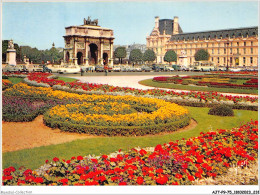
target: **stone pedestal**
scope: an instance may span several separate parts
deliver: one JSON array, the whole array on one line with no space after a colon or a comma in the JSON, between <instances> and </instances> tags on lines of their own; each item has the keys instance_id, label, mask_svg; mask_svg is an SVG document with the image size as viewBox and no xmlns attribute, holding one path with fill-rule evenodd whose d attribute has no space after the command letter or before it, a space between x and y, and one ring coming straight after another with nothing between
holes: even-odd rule
<instances>
[{"instance_id":1,"label":"stone pedestal","mask_svg":"<svg viewBox=\"0 0 260 195\"><path fill-rule=\"evenodd\" d=\"M16 65L16 50L14 49L7 49L7 53L6 62L8 64Z\"/></svg>"},{"instance_id":2,"label":"stone pedestal","mask_svg":"<svg viewBox=\"0 0 260 195\"><path fill-rule=\"evenodd\" d=\"M179 56L179 65L183 66L184 67L188 67L187 56Z\"/></svg>"}]
</instances>

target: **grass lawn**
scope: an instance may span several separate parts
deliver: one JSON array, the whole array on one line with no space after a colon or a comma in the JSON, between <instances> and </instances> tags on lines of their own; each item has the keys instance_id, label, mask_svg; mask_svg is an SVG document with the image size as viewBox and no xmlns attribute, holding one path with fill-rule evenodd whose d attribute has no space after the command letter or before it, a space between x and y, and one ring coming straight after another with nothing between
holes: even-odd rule
<instances>
[{"instance_id":1,"label":"grass lawn","mask_svg":"<svg viewBox=\"0 0 260 195\"><path fill-rule=\"evenodd\" d=\"M61 80L67 82L72 82L77 80L77 79L65 77L58 77L57 80Z\"/></svg>"},{"instance_id":2,"label":"grass lawn","mask_svg":"<svg viewBox=\"0 0 260 195\"><path fill-rule=\"evenodd\" d=\"M22 81L24 78L12 77L8 77L8 80L12 82L14 84L16 84Z\"/></svg>"},{"instance_id":3,"label":"grass lawn","mask_svg":"<svg viewBox=\"0 0 260 195\"><path fill-rule=\"evenodd\" d=\"M3 168L11 166L18 168L22 166L33 169L37 168L45 163L45 160L50 160L56 157L63 159L69 159L73 156L77 157L79 155L85 156L89 154L96 154L94 155L107 154L116 151L120 149L127 150L137 146L143 147L152 146L169 142L171 140L178 140L195 136L199 136L200 131L201 132L213 131L217 129L230 129L233 127L237 127L251 120L258 120L258 112L254 111L239 110L235 110L235 117L222 117L207 115L209 108L186 107L190 110L191 115L199 124L193 129L189 131L177 132L169 134L163 135L140 137L108 137L92 138L81 140L77 140L62 144L38 147L38 148L19 150L21 151L7 152L3 153L2 157L3 163Z\"/></svg>"},{"instance_id":4,"label":"grass lawn","mask_svg":"<svg viewBox=\"0 0 260 195\"><path fill-rule=\"evenodd\" d=\"M145 80L139 81L140 84L147 86L157 87L160 88L177 89L189 90L198 91L214 91L227 93L231 93L248 94L258 94L258 90L256 89L245 89L227 88L220 88L212 87L194 86L184 85L168 83L164 83L156 82L151 79L149 79Z\"/></svg>"}]
</instances>

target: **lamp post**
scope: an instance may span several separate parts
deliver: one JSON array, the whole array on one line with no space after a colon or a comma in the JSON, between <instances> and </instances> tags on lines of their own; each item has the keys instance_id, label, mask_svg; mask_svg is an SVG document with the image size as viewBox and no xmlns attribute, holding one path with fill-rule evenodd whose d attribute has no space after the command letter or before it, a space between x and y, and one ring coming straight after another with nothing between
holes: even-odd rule
<instances>
[{"instance_id":1,"label":"lamp post","mask_svg":"<svg viewBox=\"0 0 260 195\"><path fill-rule=\"evenodd\" d=\"M227 72L229 68L228 63L228 48L229 44L228 40L226 44L227 48L227 63L226 70Z\"/></svg>"}]
</instances>

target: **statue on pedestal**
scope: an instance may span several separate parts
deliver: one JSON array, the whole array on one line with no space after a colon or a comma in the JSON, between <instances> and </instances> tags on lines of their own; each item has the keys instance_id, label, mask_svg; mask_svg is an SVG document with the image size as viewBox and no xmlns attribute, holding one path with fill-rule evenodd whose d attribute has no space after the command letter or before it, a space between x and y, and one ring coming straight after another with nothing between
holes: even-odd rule
<instances>
[{"instance_id":1,"label":"statue on pedestal","mask_svg":"<svg viewBox=\"0 0 260 195\"><path fill-rule=\"evenodd\" d=\"M8 49L14 49L14 44L12 38L8 43Z\"/></svg>"}]
</instances>

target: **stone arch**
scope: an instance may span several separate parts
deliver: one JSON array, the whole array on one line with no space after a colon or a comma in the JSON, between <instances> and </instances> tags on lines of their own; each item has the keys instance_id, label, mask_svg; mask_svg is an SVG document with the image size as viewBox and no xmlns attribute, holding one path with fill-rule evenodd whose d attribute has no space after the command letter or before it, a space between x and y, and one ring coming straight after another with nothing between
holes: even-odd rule
<instances>
[{"instance_id":1,"label":"stone arch","mask_svg":"<svg viewBox=\"0 0 260 195\"><path fill-rule=\"evenodd\" d=\"M70 58L70 54L68 50L66 53L66 62L69 63Z\"/></svg>"},{"instance_id":2,"label":"stone arch","mask_svg":"<svg viewBox=\"0 0 260 195\"><path fill-rule=\"evenodd\" d=\"M89 48L89 64L94 65L92 64L97 64L98 60L98 47L95 43L91 43L89 46L90 50Z\"/></svg>"},{"instance_id":3,"label":"stone arch","mask_svg":"<svg viewBox=\"0 0 260 195\"><path fill-rule=\"evenodd\" d=\"M108 65L108 54L107 53L103 53L103 65Z\"/></svg>"},{"instance_id":4,"label":"stone arch","mask_svg":"<svg viewBox=\"0 0 260 195\"><path fill-rule=\"evenodd\" d=\"M83 63L83 53L82 52L78 52L77 55L77 59L78 65L82 65Z\"/></svg>"}]
</instances>

